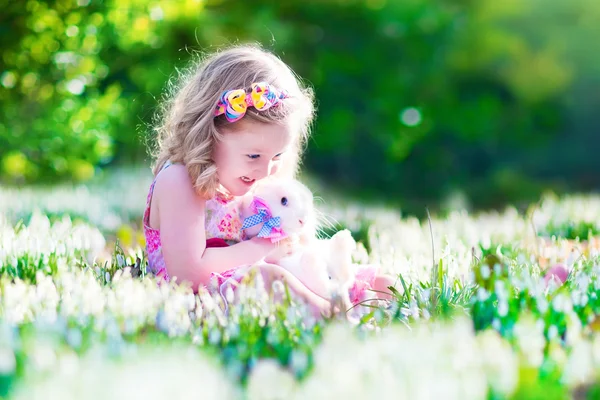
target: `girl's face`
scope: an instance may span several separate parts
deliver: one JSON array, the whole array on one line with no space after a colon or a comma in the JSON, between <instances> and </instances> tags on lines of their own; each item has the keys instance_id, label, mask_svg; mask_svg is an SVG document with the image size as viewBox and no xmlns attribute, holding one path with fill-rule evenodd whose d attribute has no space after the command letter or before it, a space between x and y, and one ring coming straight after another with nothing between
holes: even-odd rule
<instances>
[{"instance_id":1,"label":"girl's face","mask_svg":"<svg viewBox=\"0 0 600 400\"><path fill-rule=\"evenodd\" d=\"M223 128L223 140L216 144L213 155L213 159L216 165L219 182L231 195L241 196L247 193L254 183L276 172L282 160L290 149L293 137L291 127L286 124L266 124L250 120L242 119Z\"/></svg>"}]
</instances>

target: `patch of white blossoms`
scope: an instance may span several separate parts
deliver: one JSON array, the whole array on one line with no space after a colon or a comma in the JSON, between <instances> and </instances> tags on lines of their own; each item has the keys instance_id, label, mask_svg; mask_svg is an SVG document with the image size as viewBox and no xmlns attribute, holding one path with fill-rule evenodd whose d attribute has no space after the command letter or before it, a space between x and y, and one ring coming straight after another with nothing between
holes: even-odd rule
<instances>
[{"instance_id":1,"label":"patch of white blossoms","mask_svg":"<svg viewBox=\"0 0 600 400\"><path fill-rule=\"evenodd\" d=\"M59 268L65 267L75 257L85 257L89 263L104 249L106 242L100 231L96 228L84 223L73 223L69 217L65 216L59 220L52 223L47 216L39 212L34 212L28 224L15 227L4 215L0 213L0 268L16 268L20 258L27 259L29 263L40 263L47 264L49 257L54 256Z\"/></svg>"},{"instance_id":2,"label":"patch of white blossoms","mask_svg":"<svg viewBox=\"0 0 600 400\"><path fill-rule=\"evenodd\" d=\"M233 400L241 397L240 388L232 382L215 360L204 356L193 347L157 348L142 347L118 360L106 360L101 349L97 352L93 349L80 359L74 352L66 351L55 355L53 373L37 376L29 382L18 385L11 399L15 400L58 399L64 400L75 399L103 400L108 399L138 399L152 400L192 398Z\"/></svg>"}]
</instances>

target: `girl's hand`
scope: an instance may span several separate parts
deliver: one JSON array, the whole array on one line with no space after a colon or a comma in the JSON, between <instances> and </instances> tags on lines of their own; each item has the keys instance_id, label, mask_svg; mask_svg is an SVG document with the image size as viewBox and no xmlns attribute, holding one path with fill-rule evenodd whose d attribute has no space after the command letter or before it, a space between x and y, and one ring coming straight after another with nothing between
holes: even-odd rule
<instances>
[{"instance_id":1,"label":"girl's hand","mask_svg":"<svg viewBox=\"0 0 600 400\"><path fill-rule=\"evenodd\" d=\"M275 264L281 259L291 255L298 250L299 246L299 239L295 236L291 236L293 237L288 237L280 241L273 244L274 248L265 258L265 262Z\"/></svg>"},{"instance_id":2,"label":"girl's hand","mask_svg":"<svg viewBox=\"0 0 600 400\"><path fill-rule=\"evenodd\" d=\"M257 246L264 255L263 257L264 261L270 264L275 264L281 259L293 253L294 249L294 245L289 238L284 239L278 242L273 243L270 239L254 237L248 241L253 243Z\"/></svg>"}]
</instances>

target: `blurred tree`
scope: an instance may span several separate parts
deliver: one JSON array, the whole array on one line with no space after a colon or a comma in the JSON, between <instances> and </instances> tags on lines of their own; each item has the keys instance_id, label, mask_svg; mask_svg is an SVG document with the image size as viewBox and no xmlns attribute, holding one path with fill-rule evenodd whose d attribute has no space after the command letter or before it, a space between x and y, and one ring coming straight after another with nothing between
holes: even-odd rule
<instances>
[{"instance_id":1,"label":"blurred tree","mask_svg":"<svg viewBox=\"0 0 600 400\"><path fill-rule=\"evenodd\" d=\"M309 167L329 176L331 181L356 189L373 188L380 195L414 200L413 210L423 211L425 203L437 201L460 187L481 206L500 206L510 201L535 199L544 188L582 187L591 188L600 186L600 177L589 175L600 166L592 143L599 145L598 120L583 97L573 97L579 82L584 76L590 84L588 97L597 108L600 104L590 93L598 93L598 58L600 43L582 42L583 37L596 37L600 32L600 24L590 23L599 17L600 6L584 0L569 3L537 0L496 2L484 0L462 3L409 0L401 2L393 1L285 3L278 12L278 17L296 26L301 20L304 27L293 42L279 43L282 51L315 86L320 104L319 125L307 160ZM567 176L567 167L557 160L569 160L574 167ZM572 123L576 110L579 122L587 119L587 126ZM586 23L572 23L585 17Z\"/></svg>"},{"instance_id":2,"label":"blurred tree","mask_svg":"<svg viewBox=\"0 0 600 400\"><path fill-rule=\"evenodd\" d=\"M20 2L3 1L0 23L2 58L0 62L0 171L4 177L17 182L69 178L85 180L94 175L94 168L111 162L117 150L132 157L141 146L138 127L154 97L161 91L167 77L180 59L178 36L181 29L192 34L201 9L197 1L153 2L130 0L111 1L69 0L43 1L28 0Z\"/></svg>"},{"instance_id":3,"label":"blurred tree","mask_svg":"<svg viewBox=\"0 0 600 400\"><path fill-rule=\"evenodd\" d=\"M257 41L276 52L315 88L320 112L306 159L307 169L348 189L401 200L406 209L419 211L461 188L481 206L498 206L510 201L535 199L543 187L589 188L600 185L600 158L594 156L600 143L596 110L600 105L600 42L590 40L600 34L600 3L591 0L557 1L480 0L463 2L420 0L391 1L385 0L224 1L72 0L4 2L0 25L2 52L0 63L0 172L5 179L34 180L70 177L84 179L93 174L94 168L111 162L139 160L144 156L145 135L167 80L198 50L211 50L236 41Z\"/></svg>"}]
</instances>

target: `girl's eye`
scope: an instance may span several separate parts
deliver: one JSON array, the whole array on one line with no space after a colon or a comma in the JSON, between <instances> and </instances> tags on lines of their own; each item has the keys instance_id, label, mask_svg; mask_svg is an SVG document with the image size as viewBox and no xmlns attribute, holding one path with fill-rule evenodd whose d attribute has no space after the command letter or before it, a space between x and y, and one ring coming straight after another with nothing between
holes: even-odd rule
<instances>
[{"instance_id":1,"label":"girl's eye","mask_svg":"<svg viewBox=\"0 0 600 400\"><path fill-rule=\"evenodd\" d=\"M283 206L287 206L288 202L288 201L287 197L282 197L281 199L281 203Z\"/></svg>"},{"instance_id":2,"label":"girl's eye","mask_svg":"<svg viewBox=\"0 0 600 400\"><path fill-rule=\"evenodd\" d=\"M258 154L250 154L246 156L249 158L252 159L257 159L261 156Z\"/></svg>"},{"instance_id":3,"label":"girl's eye","mask_svg":"<svg viewBox=\"0 0 600 400\"><path fill-rule=\"evenodd\" d=\"M278 154L272 159L276 160L279 160L282 155L282 153Z\"/></svg>"}]
</instances>

